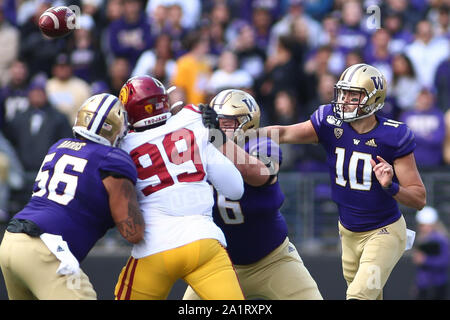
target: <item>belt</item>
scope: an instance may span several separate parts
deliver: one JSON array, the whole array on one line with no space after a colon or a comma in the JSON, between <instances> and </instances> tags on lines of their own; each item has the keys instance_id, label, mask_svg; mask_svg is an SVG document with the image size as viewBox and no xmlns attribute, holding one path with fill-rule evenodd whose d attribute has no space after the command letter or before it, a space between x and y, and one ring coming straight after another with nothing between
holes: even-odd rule
<instances>
[{"instance_id":1,"label":"belt","mask_svg":"<svg viewBox=\"0 0 450 320\"><path fill-rule=\"evenodd\" d=\"M24 233L32 237L39 237L43 232L35 223L29 220L12 218L14 219L11 219L7 226L7 231L13 233Z\"/></svg>"}]
</instances>

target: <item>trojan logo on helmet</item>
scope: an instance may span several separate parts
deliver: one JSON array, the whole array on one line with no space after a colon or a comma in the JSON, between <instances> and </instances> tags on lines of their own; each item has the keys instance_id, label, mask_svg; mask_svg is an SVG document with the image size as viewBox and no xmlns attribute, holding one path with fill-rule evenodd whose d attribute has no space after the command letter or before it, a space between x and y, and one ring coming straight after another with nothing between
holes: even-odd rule
<instances>
[{"instance_id":1,"label":"trojan logo on helmet","mask_svg":"<svg viewBox=\"0 0 450 320\"><path fill-rule=\"evenodd\" d=\"M128 114L130 124L134 128L142 128L168 120L171 116L168 93L163 84L158 80L150 76L137 76L130 79L125 83L120 92L120 98Z\"/></svg>"}]
</instances>

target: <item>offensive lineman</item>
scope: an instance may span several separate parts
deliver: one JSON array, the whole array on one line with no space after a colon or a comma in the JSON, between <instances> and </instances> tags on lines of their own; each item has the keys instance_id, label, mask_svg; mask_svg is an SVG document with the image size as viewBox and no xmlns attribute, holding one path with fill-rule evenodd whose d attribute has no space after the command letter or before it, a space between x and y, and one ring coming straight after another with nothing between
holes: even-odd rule
<instances>
[{"instance_id":1,"label":"offensive lineman","mask_svg":"<svg viewBox=\"0 0 450 320\"><path fill-rule=\"evenodd\" d=\"M121 89L120 98L128 112L133 131L128 134L121 144L121 148L130 154L135 163L138 173L137 189L139 204L142 210L146 226L144 240L133 247L131 256L119 276L115 291L116 300L166 299L176 279L183 279L195 289L203 299L228 300L240 300L244 299L237 277L225 248L226 242L223 233L212 220L213 193L207 179L221 192L233 200L239 200L243 193L243 181L241 175L232 162L222 155L208 140L208 130L203 126L201 113L195 105L188 105L175 115L171 116L167 92L161 82L149 76L140 76L129 79Z\"/></svg>"},{"instance_id":2,"label":"offensive lineman","mask_svg":"<svg viewBox=\"0 0 450 320\"><path fill-rule=\"evenodd\" d=\"M285 300L321 300L322 298L316 283L307 270L294 245L289 242L286 222L279 210L284 200L284 196L280 188L277 176L282 158L281 148L269 138L259 138L255 136L248 139L245 144L245 151L254 157L258 158L270 168L270 174L264 175L248 170L242 170L245 186L244 196L238 201L233 201L214 190L215 204L213 210L214 221L224 231L228 244L227 249L235 268L246 299ZM238 135L242 135L249 129L258 129L260 119L260 109L253 97L244 91L233 89L221 91L213 99L208 107L200 105L201 111L212 113L213 122L208 121L210 116L205 117L205 125L214 129L223 130L230 140L241 139ZM183 299L190 300L200 299L192 288L188 286ZM246 166L253 166L248 162Z\"/></svg>"},{"instance_id":3,"label":"offensive lineman","mask_svg":"<svg viewBox=\"0 0 450 320\"><path fill-rule=\"evenodd\" d=\"M86 274L79 268L79 264L86 256L97 241L115 224L123 237L130 242L137 243L143 238L144 230L143 218L138 206L134 185L136 181L136 169L130 157L123 151L116 147L127 131L127 118L125 110L117 97L109 94L99 94L89 98L79 109L73 129L75 138L61 139L52 146L44 159L36 179L31 200L9 223L0 247L0 263L10 299L42 299L49 300L96 299L96 293Z\"/></svg>"},{"instance_id":4,"label":"offensive lineman","mask_svg":"<svg viewBox=\"0 0 450 320\"><path fill-rule=\"evenodd\" d=\"M330 105L321 105L312 115L310 120L290 126L272 126L259 129L261 134L266 135L277 131L280 143L320 143L326 150L332 189L332 198L338 204L339 218L339 230L342 246L342 264L344 276L348 284L347 299L382 299L382 290L392 270L405 250L407 237L406 224L397 203L420 210L426 205L426 191L416 166L413 151L415 147L414 135L408 127L403 123L378 116L374 113L383 107L387 88L385 77L375 68L366 64L355 64L346 69L335 86L335 98Z\"/></svg>"}]
</instances>

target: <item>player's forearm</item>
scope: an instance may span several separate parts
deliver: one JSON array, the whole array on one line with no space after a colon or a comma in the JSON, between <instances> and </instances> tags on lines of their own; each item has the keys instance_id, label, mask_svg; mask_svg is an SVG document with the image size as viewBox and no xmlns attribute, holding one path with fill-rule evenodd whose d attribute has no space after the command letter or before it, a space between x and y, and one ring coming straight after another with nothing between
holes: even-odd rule
<instances>
[{"instance_id":1,"label":"player's forearm","mask_svg":"<svg viewBox=\"0 0 450 320\"><path fill-rule=\"evenodd\" d=\"M296 124L287 126L270 126L258 129L258 136L266 136L270 138L274 141L279 144L299 144L318 143L318 138L316 132L310 120Z\"/></svg>"},{"instance_id":2,"label":"player's forearm","mask_svg":"<svg viewBox=\"0 0 450 320\"><path fill-rule=\"evenodd\" d=\"M417 210L421 210L426 204L426 189L422 186L417 186L413 185L405 187L401 186L400 185L398 193L394 197L397 201L406 206L413 208Z\"/></svg>"},{"instance_id":3,"label":"player's forearm","mask_svg":"<svg viewBox=\"0 0 450 320\"><path fill-rule=\"evenodd\" d=\"M244 181L248 184L252 186L260 186L266 183L270 176L270 172L268 168L259 160L255 157L249 155L246 151L230 140L227 141L219 150L229 159L234 163L236 167L242 175Z\"/></svg>"}]
</instances>

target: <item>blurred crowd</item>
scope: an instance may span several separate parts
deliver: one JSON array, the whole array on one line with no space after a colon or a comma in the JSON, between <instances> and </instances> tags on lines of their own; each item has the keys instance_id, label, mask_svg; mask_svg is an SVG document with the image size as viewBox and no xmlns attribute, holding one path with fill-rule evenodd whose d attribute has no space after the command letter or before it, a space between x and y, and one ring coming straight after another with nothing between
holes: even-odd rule
<instances>
[{"instance_id":1,"label":"blurred crowd","mask_svg":"<svg viewBox=\"0 0 450 320\"><path fill-rule=\"evenodd\" d=\"M170 99L187 103L207 103L220 90L231 87L246 90L255 96L262 110L262 124L291 124L308 119L310 115L319 105L329 103L334 97L333 86L346 66L362 62L372 64L385 74L389 84L387 101L381 113L393 119L405 122L414 131L417 141L416 160L421 169L434 168L450 164L450 35L449 0L347 0L55 0L0 0L0 212L17 212L29 198L36 175L49 146L61 137L71 136L71 126L79 106L90 95L107 92L118 95L122 85L130 76L148 74L160 79L166 86L177 86ZM78 6L81 12L74 32L65 38L49 39L42 35L38 27L39 16L50 7L59 5ZM285 155L282 170L309 171L325 171L324 153L319 146L283 146Z\"/></svg>"}]
</instances>

